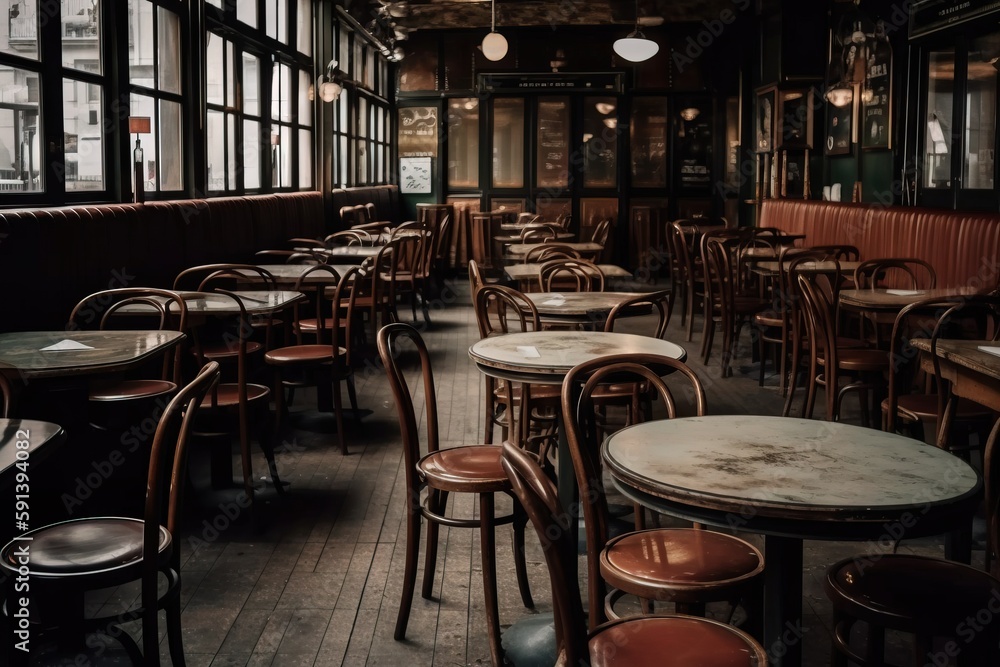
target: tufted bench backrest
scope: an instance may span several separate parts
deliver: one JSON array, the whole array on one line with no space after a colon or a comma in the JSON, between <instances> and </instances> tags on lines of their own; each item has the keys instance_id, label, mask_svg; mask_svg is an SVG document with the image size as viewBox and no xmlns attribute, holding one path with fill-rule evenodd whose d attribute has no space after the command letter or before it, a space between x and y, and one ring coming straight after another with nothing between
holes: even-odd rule
<instances>
[{"instance_id":1,"label":"tufted bench backrest","mask_svg":"<svg viewBox=\"0 0 1000 667\"><path fill-rule=\"evenodd\" d=\"M1000 215L992 213L950 211L912 207L893 207L811 201L771 199L763 203L759 225L779 228L789 232L806 234L803 246L850 244L858 247L862 260L890 257L915 257L927 261L935 268L939 287L971 286L977 288L992 288L1000 282Z\"/></svg>"},{"instance_id":2,"label":"tufted bench backrest","mask_svg":"<svg viewBox=\"0 0 1000 667\"><path fill-rule=\"evenodd\" d=\"M111 287L134 286L170 287L174 276L184 268L209 262L250 262L258 249L286 247L289 237L321 237L326 233L323 196L318 192L126 204L115 204L0 211L0 331L62 328L73 304L89 293Z\"/></svg>"}]
</instances>

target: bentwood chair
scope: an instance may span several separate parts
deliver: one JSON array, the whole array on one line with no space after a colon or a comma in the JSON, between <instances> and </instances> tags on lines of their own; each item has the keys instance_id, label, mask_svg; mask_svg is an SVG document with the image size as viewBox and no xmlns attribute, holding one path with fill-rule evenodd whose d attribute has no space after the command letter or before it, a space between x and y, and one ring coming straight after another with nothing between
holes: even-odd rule
<instances>
[{"instance_id":1,"label":"bentwood chair","mask_svg":"<svg viewBox=\"0 0 1000 667\"><path fill-rule=\"evenodd\" d=\"M567 374L562 387L562 411L566 418L567 439L582 502L587 542L589 613L591 630L607 618L619 618L613 606L624 594L650 600L674 602L679 612L703 615L705 602L728 601L734 606L744 598L750 616L758 616L764 560L760 551L745 541L725 534L699 529L661 529L641 530L612 538L609 532L610 517L600 457L599 417L596 412L596 395L602 386L611 382L647 386L649 391L663 401L669 419L677 415L675 398L661 376L669 374L683 382L686 393L693 393L696 417L704 415L706 404L704 391L696 374L682 362L658 355L612 355L578 365Z\"/></svg>"},{"instance_id":2,"label":"bentwood chair","mask_svg":"<svg viewBox=\"0 0 1000 667\"><path fill-rule=\"evenodd\" d=\"M586 260L578 259L551 259L541 263L539 267L539 287L542 292L603 292L605 288L605 278L603 272L597 264Z\"/></svg>"},{"instance_id":3,"label":"bentwood chair","mask_svg":"<svg viewBox=\"0 0 1000 667\"><path fill-rule=\"evenodd\" d=\"M855 270L853 276L855 289L876 289L894 288L914 290L919 289L932 289L936 287L937 278L935 269L926 261L916 258L883 258L862 261ZM895 318L893 313L864 313L861 321L869 321L873 327L872 338L877 346L893 326ZM863 330L859 336L866 339L866 334Z\"/></svg>"},{"instance_id":4,"label":"bentwood chair","mask_svg":"<svg viewBox=\"0 0 1000 667\"><path fill-rule=\"evenodd\" d=\"M503 665L497 593L494 531L497 525L512 523L514 530L514 561L521 598L526 607L533 608L524 555L524 529L528 519L515 501L513 514L497 517L494 510L495 493L511 493L511 486L500 464L500 447L488 445L461 446L445 449L440 448L435 387L428 351L419 333L408 324L394 323L382 328L378 335L378 349L397 406L404 452L407 541L401 600L393 636L399 641L405 637L415 585L421 525L424 519L428 522L422 597L429 599L432 594L437 553L438 531L440 525L456 528L480 528L480 534L487 631L493 665ZM418 419L411 390L404 373L404 352L412 353L414 348L419 359L420 381L425 406L426 454L421 454ZM479 519L445 517L449 495L453 493L469 493L478 495ZM406 340L412 344L407 351L401 343ZM422 505L419 496L426 490L426 499Z\"/></svg>"},{"instance_id":5,"label":"bentwood chair","mask_svg":"<svg viewBox=\"0 0 1000 667\"><path fill-rule=\"evenodd\" d=\"M103 517L83 518L52 524L32 531L0 549L0 567L7 578L6 614L12 613L16 600L26 594L16 585L21 569L30 569L27 579L31 595L30 637L32 649L44 646L42 637L47 630L62 638L94 633L119 641L134 665L159 666L158 610L165 610L169 652L173 666L185 665L181 632L179 527L186 474L188 440L196 409L219 377L218 363L207 364L189 385L181 389L165 407L152 439L144 498L143 518ZM140 607L101 618L85 617L84 593L124 585L137 581L141 583ZM26 664L29 654L15 650L12 633L6 637L7 653L11 664ZM136 620L142 623L142 651L123 625ZM21 554L26 544L30 545L30 568L24 568ZM161 573L167 582L163 594L158 591Z\"/></svg>"},{"instance_id":6,"label":"bentwood chair","mask_svg":"<svg viewBox=\"0 0 1000 667\"><path fill-rule=\"evenodd\" d=\"M316 311L319 315L317 332L328 332L330 341L325 343L321 337L313 344L299 344L270 350L264 355L265 362L274 369L275 423L275 432L280 435L282 422L286 409L284 390L287 385L292 384L287 374L292 371L315 374L315 382L320 403L324 403L327 396L328 387L332 384L332 403L336 421L338 440L342 455L348 453L344 432L342 401L340 386L341 381L346 381L356 420L360 417L358 409L350 357L353 323L353 307L356 297L355 283L361 281L361 267L354 266L341 277L329 266L316 267L302 276L324 269L337 279L332 299L327 294L327 286L320 283L315 291L316 297ZM324 317L325 312L329 312L329 323ZM343 318L340 310L347 304ZM325 305L325 301L330 301L332 308ZM293 386L302 384L298 381Z\"/></svg>"},{"instance_id":7,"label":"bentwood chair","mask_svg":"<svg viewBox=\"0 0 1000 667\"><path fill-rule=\"evenodd\" d=\"M0 375L0 418L8 418L10 413L13 399L13 392L9 382L4 375Z\"/></svg>"},{"instance_id":8,"label":"bentwood chair","mask_svg":"<svg viewBox=\"0 0 1000 667\"><path fill-rule=\"evenodd\" d=\"M248 504L254 507L256 489L250 448L251 430L255 434L266 459L273 484L280 495L284 490L278 475L271 435L269 406L270 390L267 386L250 382L247 356L252 326L244 303L236 294L217 288L213 294L232 300L234 316L225 316L225 329L222 337L235 353L236 376L234 381L227 381L217 384L202 401L199 419L193 432L201 437L228 438L233 430L233 421L239 442L244 491ZM205 354L200 340L202 327L193 329L194 349L199 366L203 366L211 361Z\"/></svg>"},{"instance_id":9,"label":"bentwood chair","mask_svg":"<svg viewBox=\"0 0 1000 667\"><path fill-rule=\"evenodd\" d=\"M145 328L167 329L184 332L187 326L187 304L177 292L150 288L119 288L94 293L79 301L70 314L67 329L83 328L96 323L98 329L102 330L136 325ZM99 428L108 428L113 420L117 426L127 422L130 416L149 405L149 401L164 400L175 392L179 386L181 373L181 356L175 350L164 356L160 378L127 379L117 378L95 382L89 389L89 401L92 408L109 414L92 423ZM143 308L143 313L127 317L129 309ZM148 327L151 318L159 321L156 327ZM120 413L115 417L109 416L112 411Z\"/></svg>"},{"instance_id":10,"label":"bentwood chair","mask_svg":"<svg viewBox=\"0 0 1000 667\"><path fill-rule=\"evenodd\" d=\"M502 465L512 485L513 491L527 512L542 544L552 587L557 649L556 667L574 667L596 665L603 667L690 667L697 666L728 667L767 667L767 654L755 640L739 629L713 620L683 615L649 615L619 619L585 630L585 615L578 591L578 584L566 564L576 559L577 531L565 530L567 513L560 505L555 487L531 456L509 443L503 443Z\"/></svg>"}]
</instances>

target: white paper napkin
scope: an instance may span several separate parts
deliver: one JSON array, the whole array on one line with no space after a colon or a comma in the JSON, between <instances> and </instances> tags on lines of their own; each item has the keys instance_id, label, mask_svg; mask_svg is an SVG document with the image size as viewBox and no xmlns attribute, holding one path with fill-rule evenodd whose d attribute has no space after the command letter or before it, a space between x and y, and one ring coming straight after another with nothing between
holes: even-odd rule
<instances>
[{"instance_id":1,"label":"white paper napkin","mask_svg":"<svg viewBox=\"0 0 1000 667\"><path fill-rule=\"evenodd\" d=\"M977 347L979 350L996 356L1000 356L1000 347L992 346L981 345Z\"/></svg>"},{"instance_id":2,"label":"white paper napkin","mask_svg":"<svg viewBox=\"0 0 1000 667\"><path fill-rule=\"evenodd\" d=\"M517 351L525 358L540 358L540 355L537 349L533 346L517 346Z\"/></svg>"},{"instance_id":3,"label":"white paper napkin","mask_svg":"<svg viewBox=\"0 0 1000 667\"><path fill-rule=\"evenodd\" d=\"M96 349L92 347L79 342L68 339L64 339L56 343L41 349L41 351L70 351L89 350Z\"/></svg>"},{"instance_id":4,"label":"white paper napkin","mask_svg":"<svg viewBox=\"0 0 1000 667\"><path fill-rule=\"evenodd\" d=\"M541 303L541 305L548 306L561 306L565 305L566 301L564 298L554 298Z\"/></svg>"},{"instance_id":5,"label":"white paper napkin","mask_svg":"<svg viewBox=\"0 0 1000 667\"><path fill-rule=\"evenodd\" d=\"M902 296L915 296L923 293L923 290L891 289L887 289L886 292L888 294Z\"/></svg>"}]
</instances>

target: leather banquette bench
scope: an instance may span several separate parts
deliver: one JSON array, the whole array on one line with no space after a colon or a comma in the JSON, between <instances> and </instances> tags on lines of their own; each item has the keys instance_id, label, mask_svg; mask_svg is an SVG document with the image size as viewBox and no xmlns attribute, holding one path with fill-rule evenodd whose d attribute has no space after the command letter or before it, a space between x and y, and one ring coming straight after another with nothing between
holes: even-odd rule
<instances>
[{"instance_id":1,"label":"leather banquette bench","mask_svg":"<svg viewBox=\"0 0 1000 667\"><path fill-rule=\"evenodd\" d=\"M1000 214L929 209L923 208L772 199L763 203L758 225L762 227L776 227L789 233L804 234L803 246L846 244L857 246L862 260L889 257L917 257L930 263L936 270L938 287L972 286L978 289L993 289L1000 281Z\"/></svg>"},{"instance_id":2,"label":"leather banquette bench","mask_svg":"<svg viewBox=\"0 0 1000 667\"><path fill-rule=\"evenodd\" d=\"M0 212L0 331L62 328L72 306L84 295L111 287L136 286L170 287L177 272L194 265L219 262L253 262L255 251L268 248L285 248L290 237L319 238L336 227L328 224L322 192L297 193L126 204L88 205L60 208L6 210Z\"/></svg>"}]
</instances>

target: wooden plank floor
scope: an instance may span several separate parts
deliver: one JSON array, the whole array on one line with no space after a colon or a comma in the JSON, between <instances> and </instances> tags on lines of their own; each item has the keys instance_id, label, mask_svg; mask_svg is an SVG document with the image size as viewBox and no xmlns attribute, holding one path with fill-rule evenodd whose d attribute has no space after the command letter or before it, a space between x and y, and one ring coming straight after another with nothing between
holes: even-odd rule
<instances>
[{"instance_id":1,"label":"wooden plank floor","mask_svg":"<svg viewBox=\"0 0 1000 667\"><path fill-rule=\"evenodd\" d=\"M402 454L395 408L383 371L372 364L357 374L359 400L366 412L360 424L348 417L349 456L339 454L331 415L317 415L312 392L299 392L293 407L293 426L278 451L279 472L290 485L286 496L264 495L263 530L257 530L247 512L233 504L233 494L210 494L198 484L188 497L185 530L178 540L182 551L184 645L190 667L382 665L481 665L491 663L485 634L478 530L443 528L433 601L415 595L406 642L392 639L399 599L405 542ZM466 353L478 334L465 280L455 280L432 310L433 324L423 332L433 357L443 447L480 442L483 380ZM735 377L721 379L718 365L719 341L710 367L698 360L699 338L685 344L678 315L667 336L689 349L689 361L705 382L711 413L780 414L782 400L773 377L760 389L746 348L737 363ZM872 544L807 542L805 550L804 625L800 634L807 666L829 665L830 613L821 584L826 565L842 557L881 548ZM537 539L529 532L529 573L537 608L523 609L515 584L509 529L503 528L496 535L501 618L504 627L526 615L552 611L547 575ZM96 606L117 609L134 602L138 591L130 587L90 601ZM902 551L942 555L940 540L904 544ZM455 498L452 514L474 516L472 498ZM94 664L117 664L124 660L118 650L108 650ZM264 468L262 459L255 462L258 477Z\"/></svg>"}]
</instances>

